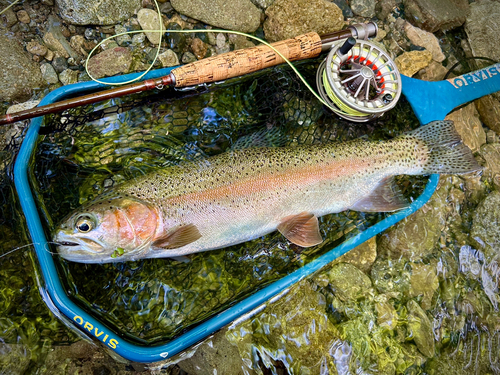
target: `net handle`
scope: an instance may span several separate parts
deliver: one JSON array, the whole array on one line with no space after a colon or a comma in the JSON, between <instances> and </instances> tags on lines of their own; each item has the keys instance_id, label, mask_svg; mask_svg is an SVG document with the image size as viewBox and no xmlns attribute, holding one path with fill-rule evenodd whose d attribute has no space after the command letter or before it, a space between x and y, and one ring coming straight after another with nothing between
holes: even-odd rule
<instances>
[{"instance_id":1,"label":"net handle","mask_svg":"<svg viewBox=\"0 0 500 375\"><path fill-rule=\"evenodd\" d=\"M300 36L271 44L271 46L279 52L277 52L267 45L262 45L246 49L239 50L222 54L197 61L172 70L176 87L185 87L225 80L230 78L237 77L263 69L284 63L283 57L291 61L301 60L316 57L322 52L322 41L319 35L315 32L311 32Z\"/></svg>"}]
</instances>

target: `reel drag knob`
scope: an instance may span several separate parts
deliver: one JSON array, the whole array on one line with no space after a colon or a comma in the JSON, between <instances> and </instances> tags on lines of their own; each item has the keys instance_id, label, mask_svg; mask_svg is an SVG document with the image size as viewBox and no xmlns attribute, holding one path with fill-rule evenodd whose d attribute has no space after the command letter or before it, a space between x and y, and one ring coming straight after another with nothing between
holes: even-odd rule
<instances>
[{"instance_id":1,"label":"reel drag knob","mask_svg":"<svg viewBox=\"0 0 500 375\"><path fill-rule=\"evenodd\" d=\"M366 122L376 118L395 106L401 94L401 77L394 62L385 51L372 42L350 38L334 45L319 68L316 77L318 90L322 98L333 107L340 110L335 112L345 119L356 122Z\"/></svg>"}]
</instances>

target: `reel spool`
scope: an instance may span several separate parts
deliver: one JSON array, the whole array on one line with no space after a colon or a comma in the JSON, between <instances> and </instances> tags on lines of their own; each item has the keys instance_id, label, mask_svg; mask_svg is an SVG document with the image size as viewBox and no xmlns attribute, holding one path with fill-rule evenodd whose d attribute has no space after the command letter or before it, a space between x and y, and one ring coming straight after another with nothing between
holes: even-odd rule
<instances>
[{"instance_id":1,"label":"reel spool","mask_svg":"<svg viewBox=\"0 0 500 375\"><path fill-rule=\"evenodd\" d=\"M325 59L319 67L316 77L316 81L319 93L324 100L331 106L340 109L336 113L345 119L356 122L363 122L370 121L378 117L395 106L401 94L401 76L394 62L385 51L372 42L361 40L357 40L351 37L345 41L334 45Z\"/></svg>"}]
</instances>

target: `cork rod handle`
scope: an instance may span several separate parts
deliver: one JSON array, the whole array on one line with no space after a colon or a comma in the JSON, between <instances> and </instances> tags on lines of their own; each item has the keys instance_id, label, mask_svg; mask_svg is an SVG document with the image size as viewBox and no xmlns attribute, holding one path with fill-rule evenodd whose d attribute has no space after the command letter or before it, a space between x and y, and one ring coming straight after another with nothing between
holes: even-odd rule
<instances>
[{"instance_id":1,"label":"cork rod handle","mask_svg":"<svg viewBox=\"0 0 500 375\"><path fill-rule=\"evenodd\" d=\"M172 70L172 74L175 78L175 87L184 87L224 80L253 72L285 62L274 50L264 44L251 48L234 51L200 60L180 67ZM322 42L320 37L317 33L311 32L294 38L270 44L275 48L290 61L306 59L318 56L322 50Z\"/></svg>"}]
</instances>

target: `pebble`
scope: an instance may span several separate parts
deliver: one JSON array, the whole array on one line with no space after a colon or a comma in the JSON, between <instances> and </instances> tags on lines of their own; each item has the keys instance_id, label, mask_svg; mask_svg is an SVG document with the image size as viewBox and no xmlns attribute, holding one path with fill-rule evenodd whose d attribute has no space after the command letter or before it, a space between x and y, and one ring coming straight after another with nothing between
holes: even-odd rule
<instances>
[{"instance_id":1,"label":"pebble","mask_svg":"<svg viewBox=\"0 0 500 375\"><path fill-rule=\"evenodd\" d=\"M34 55L43 56L45 56L47 54L48 50L45 46L41 44L36 41L30 41L26 46L27 51Z\"/></svg>"},{"instance_id":2,"label":"pebble","mask_svg":"<svg viewBox=\"0 0 500 375\"><path fill-rule=\"evenodd\" d=\"M198 38L194 38L191 43L191 48L193 52L197 59L201 59L204 58L207 52L208 48L207 46L202 40Z\"/></svg>"},{"instance_id":3,"label":"pebble","mask_svg":"<svg viewBox=\"0 0 500 375\"><path fill-rule=\"evenodd\" d=\"M434 34L413 26L407 21L404 26L405 31L407 36L411 42L417 46L423 47L432 53L432 57L435 62L441 62L446 58L442 51L437 38Z\"/></svg>"},{"instance_id":4,"label":"pebble","mask_svg":"<svg viewBox=\"0 0 500 375\"><path fill-rule=\"evenodd\" d=\"M84 47L86 42L85 38L81 35L75 35L71 37L70 42L71 47L77 52L84 56L87 56L87 52Z\"/></svg>"},{"instance_id":5,"label":"pebble","mask_svg":"<svg viewBox=\"0 0 500 375\"><path fill-rule=\"evenodd\" d=\"M158 58L160 61L163 67L170 67L180 65L178 57L176 53L172 50L169 49L164 52L160 54L159 54Z\"/></svg>"},{"instance_id":6,"label":"pebble","mask_svg":"<svg viewBox=\"0 0 500 375\"><path fill-rule=\"evenodd\" d=\"M193 53L189 52L185 52L182 56L181 62L185 64L190 63L197 61L196 57Z\"/></svg>"},{"instance_id":7,"label":"pebble","mask_svg":"<svg viewBox=\"0 0 500 375\"><path fill-rule=\"evenodd\" d=\"M90 58L88 64L88 70L91 76L95 78L101 78L107 76L112 76L121 73L126 73L129 71L132 61L132 54L127 48L121 47L118 47L106 50Z\"/></svg>"},{"instance_id":8,"label":"pebble","mask_svg":"<svg viewBox=\"0 0 500 375\"><path fill-rule=\"evenodd\" d=\"M375 8L376 2L371 0L351 0L350 5L351 5L351 9L354 14L357 15L364 17L371 18L375 16Z\"/></svg>"},{"instance_id":9,"label":"pebble","mask_svg":"<svg viewBox=\"0 0 500 375\"><path fill-rule=\"evenodd\" d=\"M16 113L22 111L34 108L40 103L40 100L32 100L17 104L11 106L7 109L6 114Z\"/></svg>"},{"instance_id":10,"label":"pebble","mask_svg":"<svg viewBox=\"0 0 500 375\"><path fill-rule=\"evenodd\" d=\"M115 40L118 45L123 47L127 46L131 44L132 38L127 34L119 36L115 38ZM120 25L116 25L115 28L115 34L119 34L127 32L127 30L124 26Z\"/></svg>"},{"instance_id":11,"label":"pebble","mask_svg":"<svg viewBox=\"0 0 500 375\"><path fill-rule=\"evenodd\" d=\"M52 65L56 72L59 73L60 73L67 69L68 67L67 59L63 58L65 57L55 57L52 62Z\"/></svg>"},{"instance_id":12,"label":"pebble","mask_svg":"<svg viewBox=\"0 0 500 375\"><path fill-rule=\"evenodd\" d=\"M54 52L49 49L48 50L45 56L44 56L47 61L52 61L54 57Z\"/></svg>"},{"instance_id":13,"label":"pebble","mask_svg":"<svg viewBox=\"0 0 500 375\"><path fill-rule=\"evenodd\" d=\"M43 63L40 68L43 78L50 84L54 84L59 82L59 79L57 74L52 65L48 63Z\"/></svg>"},{"instance_id":14,"label":"pebble","mask_svg":"<svg viewBox=\"0 0 500 375\"><path fill-rule=\"evenodd\" d=\"M64 85L72 84L78 82L78 71L70 69L65 70L59 74L59 79L63 84Z\"/></svg>"},{"instance_id":15,"label":"pebble","mask_svg":"<svg viewBox=\"0 0 500 375\"><path fill-rule=\"evenodd\" d=\"M419 71L424 68L428 66L432 60L432 52L425 50L423 51L416 51L406 52L396 58L395 62L401 74L411 77Z\"/></svg>"},{"instance_id":16,"label":"pebble","mask_svg":"<svg viewBox=\"0 0 500 375\"><path fill-rule=\"evenodd\" d=\"M144 33L138 33L134 35L133 34L132 40L132 44L135 45L140 45L145 42L146 37Z\"/></svg>"},{"instance_id":17,"label":"pebble","mask_svg":"<svg viewBox=\"0 0 500 375\"><path fill-rule=\"evenodd\" d=\"M10 28L15 25L18 21L16 14L11 10L13 9L9 9L3 13L0 17L0 26L3 26L7 28Z\"/></svg>"},{"instance_id":18,"label":"pebble","mask_svg":"<svg viewBox=\"0 0 500 375\"><path fill-rule=\"evenodd\" d=\"M140 25L143 30L155 30L159 29L159 21L157 12L150 9L142 8L137 14L137 18ZM152 44L156 45L160 43L160 33L156 32L145 32L146 36Z\"/></svg>"},{"instance_id":19,"label":"pebble","mask_svg":"<svg viewBox=\"0 0 500 375\"><path fill-rule=\"evenodd\" d=\"M29 24L31 20L31 19L28 13L25 10L21 10L17 12L17 19L21 22L27 24Z\"/></svg>"},{"instance_id":20,"label":"pebble","mask_svg":"<svg viewBox=\"0 0 500 375\"><path fill-rule=\"evenodd\" d=\"M96 30L91 28L87 28L84 33L85 38L88 40L95 40L99 38L99 32Z\"/></svg>"},{"instance_id":21,"label":"pebble","mask_svg":"<svg viewBox=\"0 0 500 375\"><path fill-rule=\"evenodd\" d=\"M60 53L60 55L66 58L70 56L69 54L61 43L55 35L51 32L47 32L44 36L43 39L45 43L48 47L49 48Z\"/></svg>"}]
</instances>

